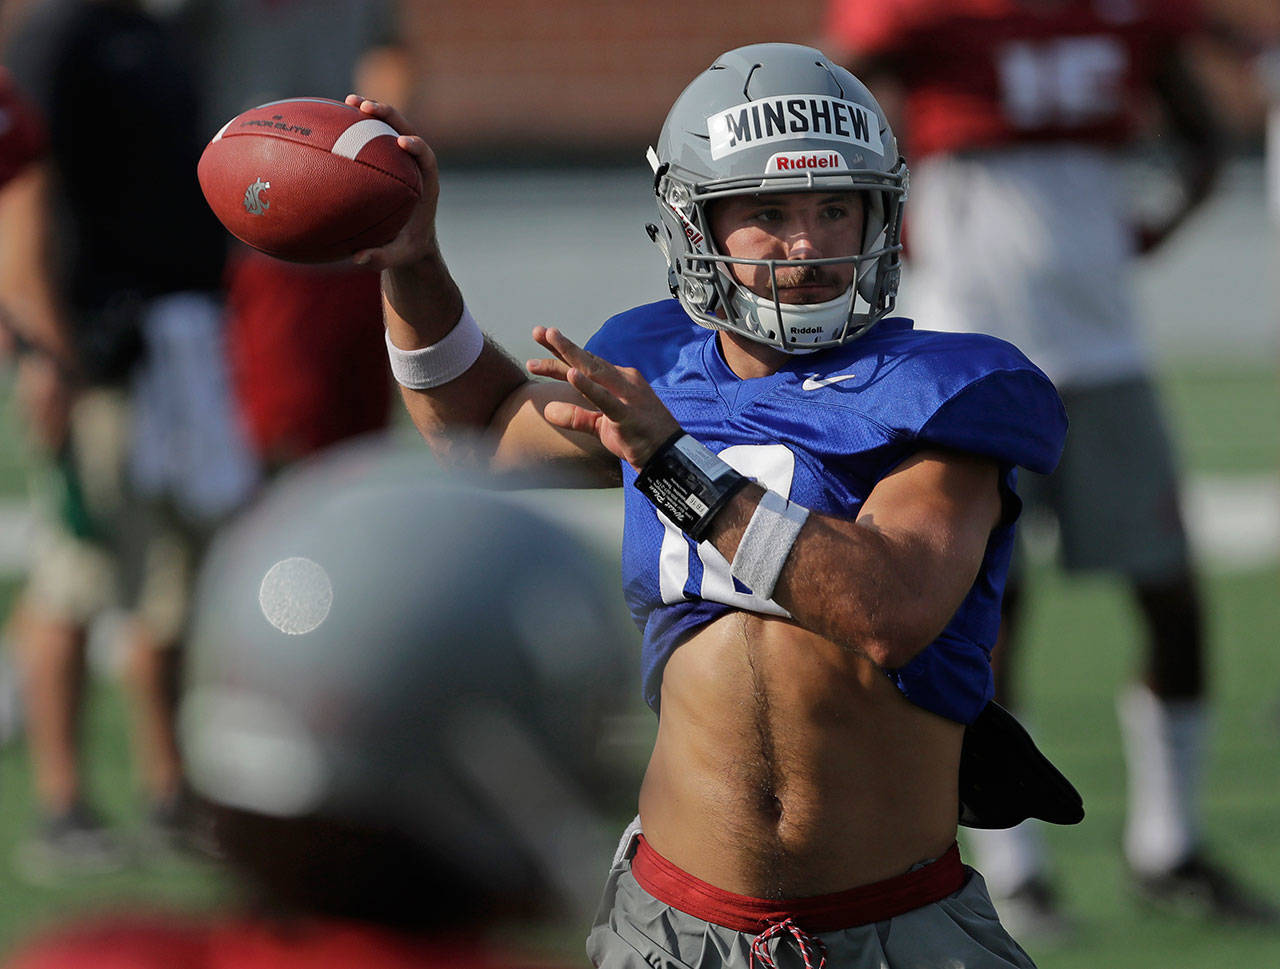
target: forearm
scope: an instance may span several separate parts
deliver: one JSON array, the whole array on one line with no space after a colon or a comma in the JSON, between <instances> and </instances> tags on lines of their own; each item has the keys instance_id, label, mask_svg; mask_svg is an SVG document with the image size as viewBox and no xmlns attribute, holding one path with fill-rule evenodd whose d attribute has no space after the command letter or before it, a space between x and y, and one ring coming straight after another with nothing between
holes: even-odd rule
<instances>
[{"instance_id":1,"label":"forearm","mask_svg":"<svg viewBox=\"0 0 1280 969\"><path fill-rule=\"evenodd\" d=\"M478 357L460 376L430 389L399 388L409 416L438 457L452 465L486 464L489 451L484 439L505 400L529 380L524 372L500 347L486 339ZM385 314L389 339L396 348L413 351L438 345L459 325L463 312L463 296L438 253L410 265L383 271L383 286Z\"/></svg>"},{"instance_id":2,"label":"forearm","mask_svg":"<svg viewBox=\"0 0 1280 969\"><path fill-rule=\"evenodd\" d=\"M730 574L759 599L775 601L802 626L887 668L901 668L940 634L973 585L986 554L987 543L1003 512L997 464L979 456L940 450L923 450L911 455L878 481L851 518L817 514L747 479L690 436L678 430L659 445L643 448L635 485L669 521L696 542L710 542L730 564Z\"/></svg>"},{"instance_id":3,"label":"forearm","mask_svg":"<svg viewBox=\"0 0 1280 969\"><path fill-rule=\"evenodd\" d=\"M538 391L523 368L483 335L478 324L464 309L463 296L442 258L435 221L439 190L439 174L434 154L395 108L352 94L345 103L388 124L401 133L397 144L415 158L422 176L422 195L409 220L390 243L354 254L355 264L381 271L388 348L395 377L412 420L439 458L446 464L517 473L548 464L573 466L583 484L614 483L618 472L610 455L593 440L569 435L549 426L538 402Z\"/></svg>"},{"instance_id":4,"label":"forearm","mask_svg":"<svg viewBox=\"0 0 1280 969\"><path fill-rule=\"evenodd\" d=\"M37 162L8 184L0 195L0 299L6 311L7 321L23 344L48 356L67 374L75 372L76 358L65 316L53 287L51 206L48 180L50 176L45 166Z\"/></svg>"},{"instance_id":5,"label":"forearm","mask_svg":"<svg viewBox=\"0 0 1280 969\"><path fill-rule=\"evenodd\" d=\"M406 350L418 349L437 343L452 329L462 314L463 296L447 267L437 245L433 247L431 253L407 265L385 269L381 276L387 327L394 344Z\"/></svg>"},{"instance_id":6,"label":"forearm","mask_svg":"<svg viewBox=\"0 0 1280 969\"><path fill-rule=\"evenodd\" d=\"M915 537L893 537L859 522L810 513L788 551L770 597L791 614L797 624L865 657L883 668L900 668L941 633L956 606L937 595L937 583L968 588L977 573L930 577L940 572L935 549ZM765 489L752 483L743 488L713 520L706 538L731 563Z\"/></svg>"}]
</instances>

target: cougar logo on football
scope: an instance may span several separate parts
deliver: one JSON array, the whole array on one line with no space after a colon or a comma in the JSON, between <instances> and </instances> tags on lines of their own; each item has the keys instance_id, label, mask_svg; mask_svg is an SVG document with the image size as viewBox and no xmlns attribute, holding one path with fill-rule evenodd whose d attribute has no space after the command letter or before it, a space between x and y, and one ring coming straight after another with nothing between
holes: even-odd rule
<instances>
[{"instance_id":1,"label":"cougar logo on football","mask_svg":"<svg viewBox=\"0 0 1280 969\"><path fill-rule=\"evenodd\" d=\"M244 206L247 212L253 215L262 215L270 206L270 202L262 196L262 192L270 188L270 182L258 178L255 182L246 188L244 196Z\"/></svg>"}]
</instances>

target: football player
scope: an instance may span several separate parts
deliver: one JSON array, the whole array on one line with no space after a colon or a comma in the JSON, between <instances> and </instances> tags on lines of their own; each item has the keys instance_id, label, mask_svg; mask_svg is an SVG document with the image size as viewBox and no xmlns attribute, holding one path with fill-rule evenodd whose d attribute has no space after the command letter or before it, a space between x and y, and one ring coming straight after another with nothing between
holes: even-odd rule
<instances>
[{"instance_id":1,"label":"football player","mask_svg":"<svg viewBox=\"0 0 1280 969\"><path fill-rule=\"evenodd\" d=\"M7 964L13 969L117 965L161 969L316 967L497 969L547 963L494 941L492 929L537 914L589 916L591 869L607 861L612 839L598 818L610 792L624 788L609 743L609 719L634 689L628 623L596 556L561 527L490 493L432 475L431 460L374 444L339 449L318 463L287 474L215 547L201 578L180 727L192 784L213 812L213 833L239 888L237 908L218 915L110 914L30 942Z\"/></svg>"},{"instance_id":2,"label":"football player","mask_svg":"<svg viewBox=\"0 0 1280 969\"><path fill-rule=\"evenodd\" d=\"M1197 802L1207 726L1203 607L1180 516L1175 465L1135 315L1129 276L1135 254L1154 250L1207 198L1218 165L1217 126L1182 52L1196 24L1193 3L1144 0L1122 2L1009 0L978 4L970 0L831 0L830 47L901 106L916 175L910 232L914 294L931 328L985 332L1015 343L1053 379L1067 406L1073 428L1061 464L1051 479L1025 478L1024 500L1057 519L1065 568L1108 571L1123 577L1145 622L1146 652L1140 675L1118 696L1130 798L1123 849L1134 886L1142 896L1223 920L1275 922L1280 913L1245 889L1205 853ZM982 868L1005 916L1045 935L1066 931L1037 831L1024 827L974 838ZM1141 107L1152 103L1163 114L1174 204L1139 218L1121 150L1135 139ZM1021 582L1011 582L1005 600L1005 629L996 656L1001 704L1016 707L1010 649L1017 642Z\"/></svg>"},{"instance_id":3,"label":"football player","mask_svg":"<svg viewBox=\"0 0 1280 969\"><path fill-rule=\"evenodd\" d=\"M584 348L554 328L535 327L533 337L549 354L520 368L484 337L444 263L433 222L439 183L432 152L392 108L351 96L347 102L396 126L425 174L423 203L396 241L355 258L384 270L389 354L411 416L439 456L537 479L548 472L581 486L625 486L624 588L643 638L644 699L661 716L634 823L622 839L588 948L597 967L746 966L804 959L807 965L1025 967L1032 963L998 923L980 876L962 866L956 845L958 781L966 724L982 714L993 691L989 658L1018 509L1015 467L1053 468L1066 430L1061 403L1047 378L1010 345L986 336L924 333L889 315L896 297L907 170L882 111L861 82L811 47L763 43L730 51L694 79L673 105L651 158L659 219L648 231L665 256L672 295L608 319Z\"/></svg>"},{"instance_id":4,"label":"football player","mask_svg":"<svg viewBox=\"0 0 1280 969\"><path fill-rule=\"evenodd\" d=\"M86 746L81 728L89 631L111 609L123 610L121 681L129 696L131 739L147 822L140 848L149 853L187 847L187 800L175 732L175 685L193 574L210 535L256 488L257 471L242 441L227 389L221 327L221 283L226 237L190 177L204 140L197 126L199 108L182 36L142 4L80 1L25 6L6 36L3 60L48 129L48 150L39 163L9 186L0 214L0 294L35 351L22 362L19 391L34 443L31 453L34 536L31 564L12 631L22 667L26 723L39 821L14 848L15 868L24 878L41 884L121 868L138 854L103 818L86 783ZM89 142L111 143L114 151L85 153ZM163 115L166 124L135 123Z\"/></svg>"}]
</instances>

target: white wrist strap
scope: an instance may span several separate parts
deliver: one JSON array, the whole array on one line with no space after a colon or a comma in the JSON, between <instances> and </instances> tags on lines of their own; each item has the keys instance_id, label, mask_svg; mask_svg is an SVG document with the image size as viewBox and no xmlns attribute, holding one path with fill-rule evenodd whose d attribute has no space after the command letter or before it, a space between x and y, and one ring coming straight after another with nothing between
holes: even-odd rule
<instances>
[{"instance_id":1,"label":"white wrist strap","mask_svg":"<svg viewBox=\"0 0 1280 969\"><path fill-rule=\"evenodd\" d=\"M461 318L451 331L439 341L427 347L414 350L403 350L392 343L389 331L386 332L386 342L393 376L399 384L409 389L424 390L440 386L459 377L476 362L484 347L484 335L468 309L464 306Z\"/></svg>"},{"instance_id":2,"label":"white wrist strap","mask_svg":"<svg viewBox=\"0 0 1280 969\"><path fill-rule=\"evenodd\" d=\"M774 492L765 490L741 538L730 567L731 574L749 588L756 597L767 598L771 597L779 576L800 531L809 514L809 509L791 502Z\"/></svg>"}]
</instances>

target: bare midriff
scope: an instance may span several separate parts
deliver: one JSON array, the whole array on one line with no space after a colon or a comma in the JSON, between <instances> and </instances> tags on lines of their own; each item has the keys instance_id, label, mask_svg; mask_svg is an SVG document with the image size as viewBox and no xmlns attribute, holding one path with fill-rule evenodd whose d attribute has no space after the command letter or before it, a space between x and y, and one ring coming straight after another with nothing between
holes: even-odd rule
<instances>
[{"instance_id":1,"label":"bare midriff","mask_svg":"<svg viewBox=\"0 0 1280 969\"><path fill-rule=\"evenodd\" d=\"M957 822L957 775L963 727L906 702L888 678L867 659L784 620L736 611L697 631L675 650L664 671L658 736L639 796L644 834L654 850L690 874L724 890L760 898L798 898L835 892L902 874L914 864L940 855L955 841Z\"/></svg>"}]
</instances>

